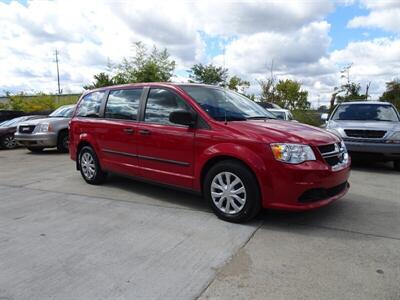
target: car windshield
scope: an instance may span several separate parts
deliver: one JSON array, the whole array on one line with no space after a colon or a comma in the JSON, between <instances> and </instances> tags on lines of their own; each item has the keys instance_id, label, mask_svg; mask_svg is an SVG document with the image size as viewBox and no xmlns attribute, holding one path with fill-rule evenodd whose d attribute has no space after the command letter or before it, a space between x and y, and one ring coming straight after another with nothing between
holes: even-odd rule
<instances>
[{"instance_id":1,"label":"car windshield","mask_svg":"<svg viewBox=\"0 0 400 300\"><path fill-rule=\"evenodd\" d=\"M25 117L17 117L19 118L15 118L4 122L0 124L0 127L4 128L9 127L17 126L18 123L23 121L27 118Z\"/></svg>"},{"instance_id":2,"label":"car windshield","mask_svg":"<svg viewBox=\"0 0 400 300\"><path fill-rule=\"evenodd\" d=\"M244 96L243 96L238 93L220 88L197 86L182 85L181 88L187 92L212 118L218 121L242 121L254 119L276 119L276 117L271 113L267 111L253 101Z\"/></svg>"},{"instance_id":3,"label":"car windshield","mask_svg":"<svg viewBox=\"0 0 400 300\"><path fill-rule=\"evenodd\" d=\"M55 117L70 118L72 117L73 109L74 111L74 106L64 106L57 109L48 116L51 117Z\"/></svg>"},{"instance_id":4,"label":"car windshield","mask_svg":"<svg viewBox=\"0 0 400 300\"><path fill-rule=\"evenodd\" d=\"M285 120L285 112L281 111L269 111L274 114L278 119Z\"/></svg>"},{"instance_id":5,"label":"car windshield","mask_svg":"<svg viewBox=\"0 0 400 300\"><path fill-rule=\"evenodd\" d=\"M366 121L386 121L395 122L399 121L399 117L394 109L391 105L383 104L340 104L332 117L332 120L343 120Z\"/></svg>"}]
</instances>

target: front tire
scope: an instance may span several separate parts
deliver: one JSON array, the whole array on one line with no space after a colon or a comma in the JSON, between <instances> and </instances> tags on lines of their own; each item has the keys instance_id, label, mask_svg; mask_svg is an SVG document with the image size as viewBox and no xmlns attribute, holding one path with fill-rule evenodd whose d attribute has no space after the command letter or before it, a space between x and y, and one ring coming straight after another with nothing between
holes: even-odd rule
<instances>
[{"instance_id":1,"label":"front tire","mask_svg":"<svg viewBox=\"0 0 400 300\"><path fill-rule=\"evenodd\" d=\"M13 149L17 147L17 143L16 142L13 134L7 134L1 139L0 144L2 148L9 149Z\"/></svg>"},{"instance_id":2,"label":"front tire","mask_svg":"<svg viewBox=\"0 0 400 300\"><path fill-rule=\"evenodd\" d=\"M86 146L80 150L79 155L79 165L81 174L85 181L90 184L97 185L103 183L107 177L107 173L102 171L96 154L92 147Z\"/></svg>"},{"instance_id":3,"label":"front tire","mask_svg":"<svg viewBox=\"0 0 400 300\"><path fill-rule=\"evenodd\" d=\"M231 222L238 223L247 221L253 218L260 212L261 208L260 194L257 180L251 171L243 164L234 160L224 160L214 165L208 172L205 177L203 188L204 197L208 200L214 212L220 219Z\"/></svg>"},{"instance_id":4,"label":"front tire","mask_svg":"<svg viewBox=\"0 0 400 300\"><path fill-rule=\"evenodd\" d=\"M69 151L69 135L68 131L61 131L58 136L57 143L57 150L62 153L68 153Z\"/></svg>"}]
</instances>

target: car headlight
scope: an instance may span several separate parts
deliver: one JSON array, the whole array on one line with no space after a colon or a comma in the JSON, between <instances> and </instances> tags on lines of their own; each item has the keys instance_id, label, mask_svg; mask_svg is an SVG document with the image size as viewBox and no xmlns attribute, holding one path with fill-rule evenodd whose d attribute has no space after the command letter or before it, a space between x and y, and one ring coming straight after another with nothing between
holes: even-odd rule
<instances>
[{"instance_id":1,"label":"car headlight","mask_svg":"<svg viewBox=\"0 0 400 300\"><path fill-rule=\"evenodd\" d=\"M395 132L388 138L387 143L400 143L400 131L397 131Z\"/></svg>"},{"instance_id":2,"label":"car headlight","mask_svg":"<svg viewBox=\"0 0 400 300\"><path fill-rule=\"evenodd\" d=\"M270 145L271 149L274 156L276 160L292 164L298 164L307 161L317 160L314 153L310 146L301 144L279 143L274 143Z\"/></svg>"},{"instance_id":3,"label":"car headlight","mask_svg":"<svg viewBox=\"0 0 400 300\"><path fill-rule=\"evenodd\" d=\"M348 152L345 144L343 140L341 140L340 143L340 147L341 149L340 150L345 153L347 153Z\"/></svg>"},{"instance_id":4,"label":"car headlight","mask_svg":"<svg viewBox=\"0 0 400 300\"><path fill-rule=\"evenodd\" d=\"M52 131L52 128L50 124L48 123L39 123L41 124L37 124L34 130L34 134L35 133L47 132Z\"/></svg>"}]
</instances>

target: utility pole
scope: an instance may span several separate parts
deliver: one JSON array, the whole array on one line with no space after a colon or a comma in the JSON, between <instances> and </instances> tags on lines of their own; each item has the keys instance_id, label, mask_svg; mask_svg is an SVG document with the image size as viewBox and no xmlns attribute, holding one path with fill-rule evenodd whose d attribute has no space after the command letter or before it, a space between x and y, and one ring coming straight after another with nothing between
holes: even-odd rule
<instances>
[{"instance_id":1,"label":"utility pole","mask_svg":"<svg viewBox=\"0 0 400 300\"><path fill-rule=\"evenodd\" d=\"M368 101L369 93L369 89L371 84L371 80L366 86L366 90L365 99L366 100Z\"/></svg>"},{"instance_id":2,"label":"utility pole","mask_svg":"<svg viewBox=\"0 0 400 300\"><path fill-rule=\"evenodd\" d=\"M58 91L58 95L62 94L61 93L60 84L59 69L58 51L56 48L55 53L56 64L57 70L57 75Z\"/></svg>"}]
</instances>

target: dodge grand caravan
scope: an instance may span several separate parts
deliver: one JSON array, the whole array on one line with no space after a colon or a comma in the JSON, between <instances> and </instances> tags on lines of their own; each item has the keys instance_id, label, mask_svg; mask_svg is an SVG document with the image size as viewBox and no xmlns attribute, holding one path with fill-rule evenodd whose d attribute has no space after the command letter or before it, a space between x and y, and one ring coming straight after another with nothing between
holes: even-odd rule
<instances>
[{"instance_id":1,"label":"dodge grand caravan","mask_svg":"<svg viewBox=\"0 0 400 300\"><path fill-rule=\"evenodd\" d=\"M134 178L202 193L209 202L216 215L222 219L234 222L241 222L251 219L263 208L301 211L321 207L343 196L349 189L350 160L344 142L336 135L314 127L298 123L277 120L273 115L252 101L237 93L214 86L192 84L144 83L108 87L89 91L81 97L70 123L70 156L86 182L90 184L99 184L105 180L108 172L117 173Z\"/></svg>"}]
</instances>

